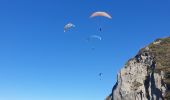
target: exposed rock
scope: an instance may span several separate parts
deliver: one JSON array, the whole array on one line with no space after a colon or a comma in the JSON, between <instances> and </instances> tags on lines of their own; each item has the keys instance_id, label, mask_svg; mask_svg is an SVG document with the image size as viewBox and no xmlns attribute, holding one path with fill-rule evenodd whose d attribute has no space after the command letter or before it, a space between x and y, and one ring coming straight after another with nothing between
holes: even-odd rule
<instances>
[{"instance_id":1,"label":"exposed rock","mask_svg":"<svg viewBox=\"0 0 170 100\"><path fill-rule=\"evenodd\" d=\"M140 50L138 54L127 62L124 68L121 69L117 76L117 82L113 88L112 91L111 95L108 96L106 100L170 100L170 37L162 39L158 39L154 42L148 46Z\"/></svg>"},{"instance_id":2,"label":"exposed rock","mask_svg":"<svg viewBox=\"0 0 170 100\"><path fill-rule=\"evenodd\" d=\"M161 40L160 40L153 42L153 44L160 44L161 42Z\"/></svg>"}]
</instances>

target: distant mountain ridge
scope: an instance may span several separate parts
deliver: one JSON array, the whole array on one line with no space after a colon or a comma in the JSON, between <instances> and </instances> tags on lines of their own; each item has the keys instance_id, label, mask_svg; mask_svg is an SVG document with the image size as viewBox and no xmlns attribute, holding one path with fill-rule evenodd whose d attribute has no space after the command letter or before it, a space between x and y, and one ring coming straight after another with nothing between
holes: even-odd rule
<instances>
[{"instance_id":1,"label":"distant mountain ridge","mask_svg":"<svg viewBox=\"0 0 170 100\"><path fill-rule=\"evenodd\" d=\"M155 40L155 41L146 47L141 49L136 56L128 61L118 74L117 77L117 81L112 90L112 93L105 99L108 100L170 100L170 37L166 37L168 38L163 38Z\"/></svg>"}]
</instances>

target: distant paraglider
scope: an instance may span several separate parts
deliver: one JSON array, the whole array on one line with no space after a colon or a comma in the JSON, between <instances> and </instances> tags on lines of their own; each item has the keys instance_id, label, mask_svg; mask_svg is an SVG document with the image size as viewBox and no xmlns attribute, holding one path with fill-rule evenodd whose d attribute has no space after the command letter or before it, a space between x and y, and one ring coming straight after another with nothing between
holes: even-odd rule
<instances>
[{"instance_id":1,"label":"distant paraglider","mask_svg":"<svg viewBox=\"0 0 170 100\"><path fill-rule=\"evenodd\" d=\"M100 17L98 16L105 17L111 19L112 19L112 16L105 12L97 11L99 12L96 12L92 13L90 17L92 18L95 17Z\"/></svg>"},{"instance_id":2,"label":"distant paraglider","mask_svg":"<svg viewBox=\"0 0 170 100\"><path fill-rule=\"evenodd\" d=\"M103 73L99 73L100 81L102 79Z\"/></svg>"},{"instance_id":3,"label":"distant paraglider","mask_svg":"<svg viewBox=\"0 0 170 100\"><path fill-rule=\"evenodd\" d=\"M102 37L98 35L91 35L90 38L95 39L102 40Z\"/></svg>"},{"instance_id":4,"label":"distant paraglider","mask_svg":"<svg viewBox=\"0 0 170 100\"><path fill-rule=\"evenodd\" d=\"M99 31L102 32L102 28L100 26Z\"/></svg>"},{"instance_id":5,"label":"distant paraglider","mask_svg":"<svg viewBox=\"0 0 170 100\"><path fill-rule=\"evenodd\" d=\"M92 35L87 38L87 42L89 42L93 43L97 41L101 41L102 39L102 37L98 35ZM95 50L95 47L94 46L90 49Z\"/></svg>"},{"instance_id":6,"label":"distant paraglider","mask_svg":"<svg viewBox=\"0 0 170 100\"><path fill-rule=\"evenodd\" d=\"M92 35L88 37L87 40L89 42L95 40L102 40L102 37L98 35Z\"/></svg>"},{"instance_id":7,"label":"distant paraglider","mask_svg":"<svg viewBox=\"0 0 170 100\"><path fill-rule=\"evenodd\" d=\"M109 14L105 12L100 11L96 11L98 12L95 12L90 15L90 18L99 17L106 17L104 18L112 19L112 16ZM101 24L99 29L100 33L102 31Z\"/></svg>"},{"instance_id":8,"label":"distant paraglider","mask_svg":"<svg viewBox=\"0 0 170 100\"><path fill-rule=\"evenodd\" d=\"M69 23L65 25L64 28L64 32L65 32L69 29L75 27L75 25L71 23Z\"/></svg>"}]
</instances>

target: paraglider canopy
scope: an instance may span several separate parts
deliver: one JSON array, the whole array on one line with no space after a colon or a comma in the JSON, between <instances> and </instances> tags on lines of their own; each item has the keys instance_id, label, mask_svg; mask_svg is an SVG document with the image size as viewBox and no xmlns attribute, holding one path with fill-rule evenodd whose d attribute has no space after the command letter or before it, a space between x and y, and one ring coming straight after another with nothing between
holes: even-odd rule
<instances>
[{"instance_id":1,"label":"paraglider canopy","mask_svg":"<svg viewBox=\"0 0 170 100\"><path fill-rule=\"evenodd\" d=\"M92 35L88 37L87 40L88 42L92 40L102 40L102 37L98 35Z\"/></svg>"},{"instance_id":2,"label":"paraglider canopy","mask_svg":"<svg viewBox=\"0 0 170 100\"><path fill-rule=\"evenodd\" d=\"M105 17L111 19L112 19L112 16L105 12L98 11L93 13L92 13L90 17L91 18L101 16L101 17Z\"/></svg>"},{"instance_id":3,"label":"paraglider canopy","mask_svg":"<svg viewBox=\"0 0 170 100\"><path fill-rule=\"evenodd\" d=\"M75 25L71 23L69 23L65 25L64 28L64 32L65 32L69 29L73 27L75 27Z\"/></svg>"},{"instance_id":4,"label":"paraglider canopy","mask_svg":"<svg viewBox=\"0 0 170 100\"><path fill-rule=\"evenodd\" d=\"M99 39L97 40L102 40L102 37L98 35L91 35L90 38Z\"/></svg>"},{"instance_id":5,"label":"paraglider canopy","mask_svg":"<svg viewBox=\"0 0 170 100\"><path fill-rule=\"evenodd\" d=\"M98 35L91 35L86 39L87 41L88 42L94 44L95 42L103 40L102 39L102 37ZM90 49L95 50L95 47L94 46Z\"/></svg>"},{"instance_id":6,"label":"paraglider canopy","mask_svg":"<svg viewBox=\"0 0 170 100\"><path fill-rule=\"evenodd\" d=\"M113 17L106 12L102 11L98 11L93 13L90 15L90 18L100 17L104 18L102 17L109 19L113 19L111 18ZM99 29L100 32L102 32L103 28L102 30L101 20L98 20L98 24L100 28Z\"/></svg>"}]
</instances>

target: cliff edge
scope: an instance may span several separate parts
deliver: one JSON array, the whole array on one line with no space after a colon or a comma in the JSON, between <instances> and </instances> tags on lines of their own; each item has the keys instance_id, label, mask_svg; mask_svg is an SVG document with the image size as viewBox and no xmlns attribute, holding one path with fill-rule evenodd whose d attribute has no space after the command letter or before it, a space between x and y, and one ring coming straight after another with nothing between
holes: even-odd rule
<instances>
[{"instance_id":1,"label":"cliff edge","mask_svg":"<svg viewBox=\"0 0 170 100\"><path fill-rule=\"evenodd\" d=\"M170 37L166 38L164 38L155 40L155 41L146 47L141 49L136 56L128 61L118 74L117 77L117 81L112 90L112 93L105 99L108 100L170 100Z\"/></svg>"}]
</instances>

